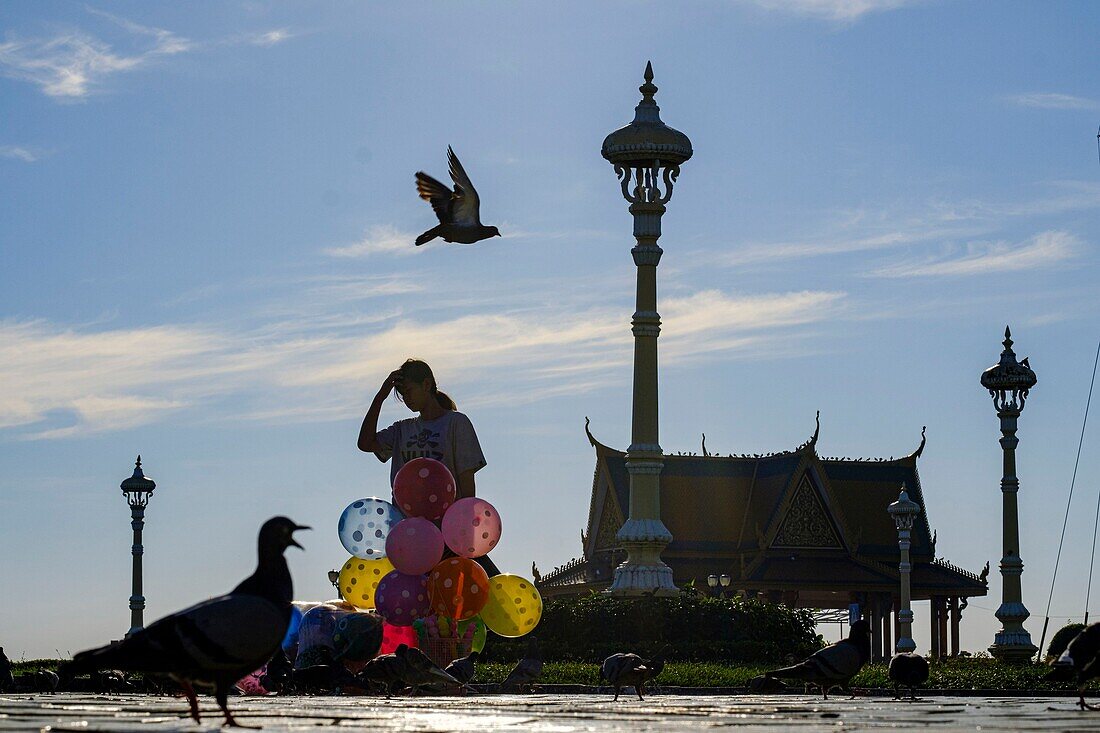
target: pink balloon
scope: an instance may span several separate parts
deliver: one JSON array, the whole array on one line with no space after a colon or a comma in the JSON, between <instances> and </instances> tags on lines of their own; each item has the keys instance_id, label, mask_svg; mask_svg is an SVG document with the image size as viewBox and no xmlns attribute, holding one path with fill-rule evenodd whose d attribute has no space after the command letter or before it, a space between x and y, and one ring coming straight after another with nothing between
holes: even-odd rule
<instances>
[{"instance_id":1,"label":"pink balloon","mask_svg":"<svg viewBox=\"0 0 1100 733\"><path fill-rule=\"evenodd\" d=\"M457 555L468 558L475 558L485 555L495 547L501 536L502 528L500 515L490 503L481 498L469 497L456 501L445 513L442 523L442 536L447 546Z\"/></svg>"},{"instance_id":2,"label":"pink balloon","mask_svg":"<svg viewBox=\"0 0 1100 733\"><path fill-rule=\"evenodd\" d=\"M441 560L444 548L444 541L441 532L432 522L420 517L410 517L400 521L391 529L387 537L385 547L386 556L397 571L409 575L420 575L428 572Z\"/></svg>"},{"instance_id":3,"label":"pink balloon","mask_svg":"<svg viewBox=\"0 0 1100 733\"><path fill-rule=\"evenodd\" d=\"M418 516L437 522L453 503L456 495L456 486L454 478L444 463L430 458L420 457L411 460L401 467L393 479L393 491L394 504L407 516Z\"/></svg>"},{"instance_id":4,"label":"pink balloon","mask_svg":"<svg viewBox=\"0 0 1100 733\"><path fill-rule=\"evenodd\" d=\"M412 648L418 647L419 639L417 632L412 626L395 626L383 621L383 638L381 648L379 654L387 654L395 652L398 646L402 644Z\"/></svg>"},{"instance_id":5,"label":"pink balloon","mask_svg":"<svg viewBox=\"0 0 1100 733\"><path fill-rule=\"evenodd\" d=\"M380 581L375 593L376 609L386 621L395 626L411 626L416 619L429 615L431 607L428 589L428 579L426 575L407 575L395 570L389 573Z\"/></svg>"}]
</instances>

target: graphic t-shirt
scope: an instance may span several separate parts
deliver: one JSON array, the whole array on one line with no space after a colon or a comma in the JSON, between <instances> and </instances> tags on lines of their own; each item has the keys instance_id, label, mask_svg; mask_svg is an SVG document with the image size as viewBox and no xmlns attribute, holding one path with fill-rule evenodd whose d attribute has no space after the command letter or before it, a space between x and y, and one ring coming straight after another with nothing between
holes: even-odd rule
<instances>
[{"instance_id":1,"label":"graphic t-shirt","mask_svg":"<svg viewBox=\"0 0 1100 733\"><path fill-rule=\"evenodd\" d=\"M423 420L419 417L403 419L377 433L376 439L381 448L374 454L383 462L391 459L391 486L397 473L407 461L420 457L432 458L445 464L457 480L459 474L468 470L477 470L485 466L486 462L472 424L467 416L458 411L448 411L435 420Z\"/></svg>"}]
</instances>

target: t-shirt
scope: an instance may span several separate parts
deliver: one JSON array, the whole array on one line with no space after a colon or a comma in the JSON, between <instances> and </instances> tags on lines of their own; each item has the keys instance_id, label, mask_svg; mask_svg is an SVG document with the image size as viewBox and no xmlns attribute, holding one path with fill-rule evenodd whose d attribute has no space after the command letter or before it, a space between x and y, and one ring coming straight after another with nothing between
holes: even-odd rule
<instances>
[{"instance_id":1,"label":"t-shirt","mask_svg":"<svg viewBox=\"0 0 1100 733\"><path fill-rule=\"evenodd\" d=\"M426 457L438 460L445 464L457 480L459 474L472 469L476 471L485 466L486 462L472 424L466 415L457 411L447 411L441 416L433 420L422 420L419 416L401 420L377 433L376 439L381 448L374 454L383 462L391 459L391 486L397 473L407 461L420 457Z\"/></svg>"}]
</instances>

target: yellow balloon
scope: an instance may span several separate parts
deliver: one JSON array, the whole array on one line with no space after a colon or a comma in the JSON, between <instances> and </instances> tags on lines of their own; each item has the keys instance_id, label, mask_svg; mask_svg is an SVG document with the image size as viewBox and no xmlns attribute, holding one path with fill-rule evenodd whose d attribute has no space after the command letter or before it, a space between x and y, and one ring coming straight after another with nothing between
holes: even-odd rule
<instances>
[{"instance_id":1,"label":"yellow balloon","mask_svg":"<svg viewBox=\"0 0 1100 733\"><path fill-rule=\"evenodd\" d=\"M541 619L543 608L541 596L531 581L513 574L500 574L489 579L489 598L480 615L488 628L500 636L512 638L522 636L534 630Z\"/></svg>"},{"instance_id":2,"label":"yellow balloon","mask_svg":"<svg viewBox=\"0 0 1100 733\"><path fill-rule=\"evenodd\" d=\"M338 584L342 599L363 610L375 608L375 594L379 581L395 568L387 557L371 560L367 560L352 556L343 566L339 574Z\"/></svg>"}]
</instances>

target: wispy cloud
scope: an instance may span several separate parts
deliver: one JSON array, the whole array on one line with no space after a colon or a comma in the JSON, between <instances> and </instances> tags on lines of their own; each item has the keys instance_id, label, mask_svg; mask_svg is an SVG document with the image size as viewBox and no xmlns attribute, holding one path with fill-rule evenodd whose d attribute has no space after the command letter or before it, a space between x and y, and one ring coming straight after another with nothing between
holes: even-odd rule
<instances>
[{"instance_id":1,"label":"wispy cloud","mask_svg":"<svg viewBox=\"0 0 1100 733\"><path fill-rule=\"evenodd\" d=\"M997 242L978 242L967 245L962 252L925 260L904 262L881 268L872 272L872 276L895 278L941 276L964 276L1049 268L1061 264L1075 256L1080 250L1080 241L1070 233L1063 231L1045 231L1022 243Z\"/></svg>"},{"instance_id":2,"label":"wispy cloud","mask_svg":"<svg viewBox=\"0 0 1100 733\"><path fill-rule=\"evenodd\" d=\"M20 160L26 162L34 162L38 160L39 156L36 152L24 147L7 145L2 145L0 148L0 158L4 158Z\"/></svg>"},{"instance_id":3,"label":"wispy cloud","mask_svg":"<svg viewBox=\"0 0 1100 733\"><path fill-rule=\"evenodd\" d=\"M43 322L0 322L0 428L26 439L62 438L137 426L167 418L212 421L248 419L282 423L309 420L344 419L375 385L366 383L412 354L438 364L447 386L457 385L467 405L539 400L596 389L618 380L631 359L631 335L624 311L595 301L579 305L573 301L547 311L525 307L434 318L391 313L357 321L343 320L338 310L237 329L224 326L159 327L107 330L66 328ZM720 352L743 357L775 352L778 344L803 343L805 339L790 339L791 330L833 318L842 311L842 293L800 292L734 296L713 290L665 300L665 353L672 365L692 363Z\"/></svg>"},{"instance_id":4,"label":"wispy cloud","mask_svg":"<svg viewBox=\"0 0 1100 733\"><path fill-rule=\"evenodd\" d=\"M102 89L111 77L148 66L155 60L188 52L209 44L198 43L165 29L148 26L93 8L86 8L88 13L108 21L125 33L113 44L82 30L74 30L49 38L20 38L10 35L0 46L0 74L34 84L46 95L60 101L79 101ZM293 37L288 29L275 29L267 31L229 37L227 43L248 43L261 46L272 46Z\"/></svg>"},{"instance_id":5,"label":"wispy cloud","mask_svg":"<svg viewBox=\"0 0 1100 733\"><path fill-rule=\"evenodd\" d=\"M737 0L742 3L751 3L767 10L781 11L795 15L817 18L833 21L848 22L856 20L867 14L897 9L906 6L916 4L916 0Z\"/></svg>"},{"instance_id":6,"label":"wispy cloud","mask_svg":"<svg viewBox=\"0 0 1100 733\"><path fill-rule=\"evenodd\" d=\"M1082 97L1059 93L1023 93L1007 96L1006 100L1011 103L1020 106L1033 108L1071 110L1085 110L1100 109L1100 101Z\"/></svg>"},{"instance_id":7,"label":"wispy cloud","mask_svg":"<svg viewBox=\"0 0 1100 733\"><path fill-rule=\"evenodd\" d=\"M370 228L362 240L349 245L327 248L323 251L332 257L355 258L366 257L372 255L390 255L407 256L419 251L414 245L416 235L402 231L391 225L379 225Z\"/></svg>"}]
</instances>

